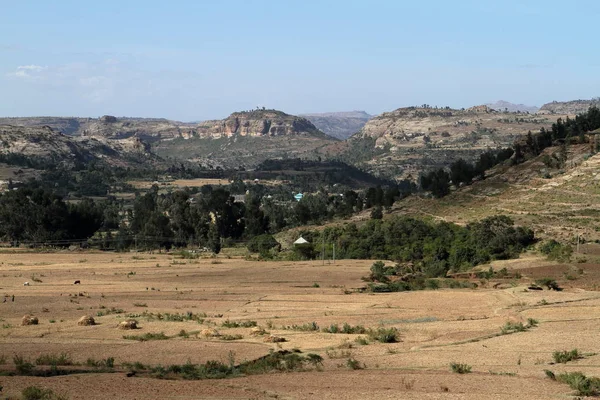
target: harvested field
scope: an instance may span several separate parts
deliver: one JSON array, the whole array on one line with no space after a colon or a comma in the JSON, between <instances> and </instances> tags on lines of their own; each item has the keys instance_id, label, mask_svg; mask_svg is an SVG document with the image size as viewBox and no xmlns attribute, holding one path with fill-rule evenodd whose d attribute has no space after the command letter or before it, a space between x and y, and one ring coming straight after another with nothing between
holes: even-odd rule
<instances>
[{"instance_id":1,"label":"harvested field","mask_svg":"<svg viewBox=\"0 0 600 400\"><path fill-rule=\"evenodd\" d=\"M116 253L38 253L0 252L0 294L9 299L0 305L0 372L14 372L13 355L18 355L33 362L41 356L68 354L74 366L68 367L81 373L50 377L28 376L0 376L4 396L16 396L29 384L50 388L73 399L221 398L352 399L379 398L428 399L541 399L564 398L574 393L568 386L546 378L543 370L583 372L589 376L600 376L600 355L596 355L599 329L600 293L591 290L600 280L597 264L573 264L584 269L578 280L564 280L564 264L544 262L532 257L512 264L525 276L521 280L505 282L506 289L494 289L491 281L476 288L373 294L359 291L373 261L341 260L334 265L317 262L258 262L232 258L180 260L168 254ZM216 361L241 363L262 357L273 351L294 349L323 356L322 366L301 371L249 375L217 380L160 380L141 370L127 376L135 362L150 366ZM328 333L332 325L369 329L397 328L398 343L381 343L370 338L368 333ZM557 277L564 291L527 291L526 286L540 275ZM577 349L586 356L566 364L550 365L553 351ZM507 321L526 324L530 317L539 323L519 333L499 334ZM454 362L471 365L472 373L456 375L448 367ZM114 358L114 368L94 370L90 365L110 358ZM21 326L23 315L38 316L39 325ZM117 329L120 323L135 318L138 329L128 330ZM96 325L82 326L77 323L83 315L93 316ZM285 338L284 342L265 341L265 337Z\"/></svg>"}]
</instances>

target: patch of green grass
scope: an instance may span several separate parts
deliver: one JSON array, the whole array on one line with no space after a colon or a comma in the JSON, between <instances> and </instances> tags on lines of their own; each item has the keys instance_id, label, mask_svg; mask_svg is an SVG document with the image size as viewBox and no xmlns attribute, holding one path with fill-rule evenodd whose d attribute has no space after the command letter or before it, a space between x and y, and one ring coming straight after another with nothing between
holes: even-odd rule
<instances>
[{"instance_id":1,"label":"patch of green grass","mask_svg":"<svg viewBox=\"0 0 600 400\"><path fill-rule=\"evenodd\" d=\"M97 368L105 368L110 369L114 368L114 363L115 359L112 357L108 357L108 358L101 360L97 360L90 358L89 357L86 361L86 365L90 367Z\"/></svg>"},{"instance_id":2,"label":"patch of green grass","mask_svg":"<svg viewBox=\"0 0 600 400\"><path fill-rule=\"evenodd\" d=\"M74 365L73 361L68 353L62 353L58 354L43 354L38 357L35 361L36 365L46 365L63 366Z\"/></svg>"}]
</instances>

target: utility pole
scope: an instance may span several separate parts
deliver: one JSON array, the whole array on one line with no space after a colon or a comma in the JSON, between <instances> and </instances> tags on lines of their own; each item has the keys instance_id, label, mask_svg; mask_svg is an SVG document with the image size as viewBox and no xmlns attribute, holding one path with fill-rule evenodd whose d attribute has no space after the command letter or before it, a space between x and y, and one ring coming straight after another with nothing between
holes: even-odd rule
<instances>
[{"instance_id":1,"label":"utility pole","mask_svg":"<svg viewBox=\"0 0 600 400\"><path fill-rule=\"evenodd\" d=\"M335 264L335 243L333 243L333 264Z\"/></svg>"},{"instance_id":2,"label":"utility pole","mask_svg":"<svg viewBox=\"0 0 600 400\"><path fill-rule=\"evenodd\" d=\"M325 238L323 234L322 241L322 264L325 265Z\"/></svg>"}]
</instances>

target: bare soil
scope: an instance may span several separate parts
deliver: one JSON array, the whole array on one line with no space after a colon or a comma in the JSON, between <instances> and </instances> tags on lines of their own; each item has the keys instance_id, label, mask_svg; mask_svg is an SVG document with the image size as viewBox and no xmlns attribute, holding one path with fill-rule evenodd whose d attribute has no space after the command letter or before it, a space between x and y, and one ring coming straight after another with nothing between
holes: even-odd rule
<instances>
[{"instance_id":1,"label":"bare soil","mask_svg":"<svg viewBox=\"0 0 600 400\"><path fill-rule=\"evenodd\" d=\"M565 279L563 269L571 267L530 257L503 265L520 271L525 278L503 282L505 289L493 289L492 282L479 282L479 288L379 294L362 293L356 290L366 284L360 278L368 274L372 260L340 260L335 265L318 262L262 262L231 258L182 259L168 254L64 252L48 253L0 252L0 359L6 359L0 370L14 370L12 357L17 354L33 361L42 354L68 353L75 362L84 364L88 358L99 360L114 356L117 367L123 362L157 365L200 363L210 360L227 361L232 354L237 362L258 358L278 349L293 349L320 354L324 359L322 370L247 376L228 379L195 381L161 380L146 375L127 377L124 371L113 373L88 373L54 377L0 376L4 396L16 396L29 384L50 388L73 399L235 398L328 399L402 398L407 399L546 399L567 397L574 393L568 386L547 379L543 371L581 371L592 376L600 376L600 355L596 355L599 329L600 293L590 290L600 279L598 264L572 264L583 269L576 280ZM397 327L402 335L400 343L359 345L353 341L360 335L296 331L284 327L315 322L322 328L335 324L363 325L367 328ZM283 343L265 343L262 337L250 335L252 328L223 328L225 321L255 321L271 334L288 339ZM558 276L565 291L527 291L528 284L538 276ZM143 312L206 315L202 321L174 322L144 318ZM553 351L576 349L591 356L565 365L550 365ZM538 320L540 325L524 332L496 336L507 321L526 322L529 317ZM142 342L126 339L122 336L164 332L170 339ZM211 327L226 335L242 335L242 339L229 341L201 336L200 331ZM133 313L141 329L124 331L116 327ZM450 371L451 362L471 364L473 373L461 375ZM21 326L21 318L27 313L39 317L39 325ZM84 315L94 316L97 326L79 326L76 322ZM365 369L351 371L345 364L351 356ZM190 335L186 338L178 335L182 329Z\"/></svg>"}]
</instances>

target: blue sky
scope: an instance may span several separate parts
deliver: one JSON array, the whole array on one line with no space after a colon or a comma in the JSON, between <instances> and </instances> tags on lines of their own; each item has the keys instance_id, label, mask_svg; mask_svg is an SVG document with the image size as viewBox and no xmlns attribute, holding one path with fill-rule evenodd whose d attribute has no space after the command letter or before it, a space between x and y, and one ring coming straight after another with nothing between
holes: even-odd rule
<instances>
[{"instance_id":1,"label":"blue sky","mask_svg":"<svg viewBox=\"0 0 600 400\"><path fill-rule=\"evenodd\" d=\"M102 115L161 117L189 121L224 117L234 111L264 106L292 113L362 110L375 114L415 104L463 107L499 100L536 105L551 101L600 96L600 57L597 27L600 16L600 2L584 0L560 1L488 1L314 0L114 1L52 1L2 0L2 23L0 27L0 116L56 115L96 117Z\"/></svg>"}]
</instances>

